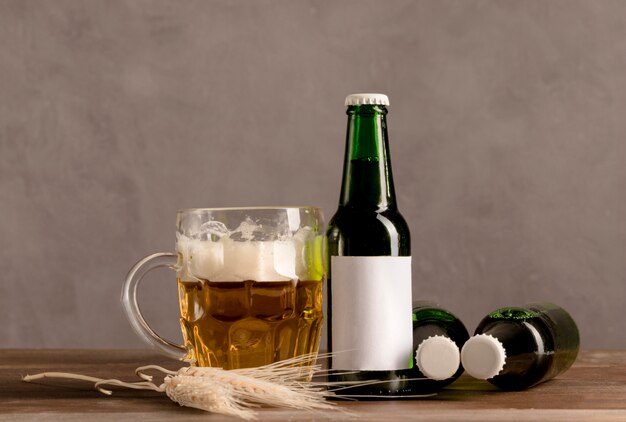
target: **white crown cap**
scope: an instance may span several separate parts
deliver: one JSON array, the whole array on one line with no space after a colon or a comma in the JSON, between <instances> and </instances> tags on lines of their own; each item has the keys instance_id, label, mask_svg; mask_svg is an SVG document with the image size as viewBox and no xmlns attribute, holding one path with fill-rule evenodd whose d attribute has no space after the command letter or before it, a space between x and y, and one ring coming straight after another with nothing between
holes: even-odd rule
<instances>
[{"instance_id":1,"label":"white crown cap","mask_svg":"<svg viewBox=\"0 0 626 422\"><path fill-rule=\"evenodd\" d=\"M356 94L352 94L347 96L345 100L345 106L358 105L380 105L389 106L389 100L387 95L376 93L358 93Z\"/></svg>"},{"instance_id":2,"label":"white crown cap","mask_svg":"<svg viewBox=\"0 0 626 422\"><path fill-rule=\"evenodd\" d=\"M437 380L444 380L453 376L458 370L460 363L460 354L458 346L449 338L441 335L438 335L429 337L421 342L415 353L415 358L416 364L421 373L430 379Z\"/></svg>"},{"instance_id":3,"label":"white crown cap","mask_svg":"<svg viewBox=\"0 0 626 422\"><path fill-rule=\"evenodd\" d=\"M464 345L461 352L461 358L462 364L466 372L473 377L479 379L489 379L499 374L502 370L506 361L506 352L501 342L496 338L490 335L481 334L471 337Z\"/></svg>"}]
</instances>

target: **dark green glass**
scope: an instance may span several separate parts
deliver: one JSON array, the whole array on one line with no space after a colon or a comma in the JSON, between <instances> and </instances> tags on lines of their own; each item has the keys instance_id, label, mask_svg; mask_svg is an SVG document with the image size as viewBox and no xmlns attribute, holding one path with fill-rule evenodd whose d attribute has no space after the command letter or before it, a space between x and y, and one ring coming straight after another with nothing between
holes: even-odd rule
<instances>
[{"instance_id":1,"label":"dark green glass","mask_svg":"<svg viewBox=\"0 0 626 422\"><path fill-rule=\"evenodd\" d=\"M460 351L464 344L469 339L469 334L464 324L459 318L449 311L432 302L422 301L414 303L414 307L412 312L413 318L413 350L417 350L421 343L430 337L439 336L446 337L451 340L456 344ZM410 392L413 394L428 394L436 391L448 385L461 376L463 372L463 368L461 364L453 376L444 380L437 380L429 379L420 371L415 362L415 354L412 358L411 370L407 370L407 377L419 379L411 383Z\"/></svg>"},{"instance_id":2,"label":"dark green glass","mask_svg":"<svg viewBox=\"0 0 626 422\"><path fill-rule=\"evenodd\" d=\"M380 105L354 105L347 108L348 122L343 178L338 210L330 221L327 231L328 281L328 348L332 352L332 270L330 263L330 256L410 256L410 239L408 225L397 209L389 151L386 120L387 108ZM380 380L380 383L342 390L342 394L365 396L379 396L400 395L410 390L409 375L402 371L359 371L349 374L331 376L331 381L344 382Z\"/></svg>"},{"instance_id":3,"label":"dark green glass","mask_svg":"<svg viewBox=\"0 0 626 422\"><path fill-rule=\"evenodd\" d=\"M573 319L565 310L556 305L548 303L539 303L517 308L515 307L498 309L485 317L477 326L475 334L489 334L498 339L506 351L505 365L500 373L487 380L498 387L505 390L522 390L550 379L565 371L575 362L579 349L579 332Z\"/></svg>"}]
</instances>

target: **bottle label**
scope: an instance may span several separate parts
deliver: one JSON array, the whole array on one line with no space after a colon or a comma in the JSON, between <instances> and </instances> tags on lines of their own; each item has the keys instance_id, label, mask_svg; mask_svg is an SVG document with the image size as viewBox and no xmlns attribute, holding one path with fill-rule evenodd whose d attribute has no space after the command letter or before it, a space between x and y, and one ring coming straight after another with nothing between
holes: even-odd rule
<instances>
[{"instance_id":1,"label":"bottle label","mask_svg":"<svg viewBox=\"0 0 626 422\"><path fill-rule=\"evenodd\" d=\"M370 256L331 256L332 314L332 345L333 351L332 368L342 370L396 370L409 368L413 352L412 325L411 262L411 257Z\"/></svg>"}]
</instances>

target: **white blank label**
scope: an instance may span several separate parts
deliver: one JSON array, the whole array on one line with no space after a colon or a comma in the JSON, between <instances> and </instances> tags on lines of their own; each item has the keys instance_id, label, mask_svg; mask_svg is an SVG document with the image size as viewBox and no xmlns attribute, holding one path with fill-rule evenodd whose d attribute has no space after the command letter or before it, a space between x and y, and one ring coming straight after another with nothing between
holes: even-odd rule
<instances>
[{"instance_id":1,"label":"white blank label","mask_svg":"<svg viewBox=\"0 0 626 422\"><path fill-rule=\"evenodd\" d=\"M350 370L396 370L409 368L412 354L412 304L411 281L411 257L391 257L387 256L365 257L331 256L332 329L333 369Z\"/></svg>"}]
</instances>

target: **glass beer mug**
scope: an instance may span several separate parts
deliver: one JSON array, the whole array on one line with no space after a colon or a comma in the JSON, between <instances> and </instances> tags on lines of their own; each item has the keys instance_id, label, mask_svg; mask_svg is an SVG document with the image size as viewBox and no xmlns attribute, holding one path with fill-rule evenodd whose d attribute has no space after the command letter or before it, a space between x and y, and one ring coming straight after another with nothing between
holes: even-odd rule
<instances>
[{"instance_id":1,"label":"glass beer mug","mask_svg":"<svg viewBox=\"0 0 626 422\"><path fill-rule=\"evenodd\" d=\"M129 271L122 293L122 302L127 316L135 332L152 346L170 356L190 361L195 365L231 369L258 366L317 351L321 332L324 272L322 249L324 224L321 209L313 207L194 209L178 210L176 221L176 253L156 253L141 260ZM168 267L176 270L180 310L180 321L185 345L177 345L161 337L152 330L141 314L137 299L138 286L148 271L160 267Z\"/></svg>"}]
</instances>

